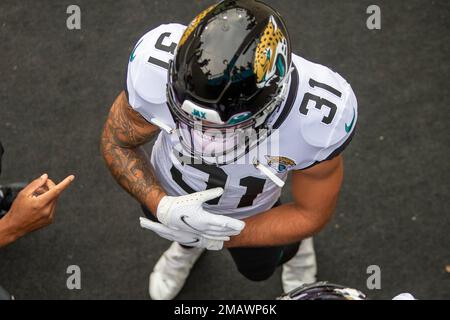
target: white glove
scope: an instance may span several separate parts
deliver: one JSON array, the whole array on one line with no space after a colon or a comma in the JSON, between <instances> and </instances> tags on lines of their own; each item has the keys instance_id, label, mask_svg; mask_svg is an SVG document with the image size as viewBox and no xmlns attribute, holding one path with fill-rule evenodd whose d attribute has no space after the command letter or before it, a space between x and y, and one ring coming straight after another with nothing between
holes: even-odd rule
<instances>
[{"instance_id":1,"label":"white glove","mask_svg":"<svg viewBox=\"0 0 450 320\"><path fill-rule=\"evenodd\" d=\"M160 236L171 241L177 242L180 244L193 247L205 248L208 250L221 250L223 247L223 242L229 240L229 237L214 237L208 238L202 235L194 233L184 231L176 230L169 228L160 223L153 222L148 219L141 217L140 222L141 227L155 232Z\"/></svg>"},{"instance_id":2,"label":"white glove","mask_svg":"<svg viewBox=\"0 0 450 320\"><path fill-rule=\"evenodd\" d=\"M158 205L157 212L157 217L160 222L166 226L172 229L194 233L202 235L212 236L227 237L237 235L241 232L246 224L242 221L221 215L212 214L206 211L202 207L203 203L221 196L223 192L223 188L214 188L208 190L191 194L176 197L168 196L164 196Z\"/></svg>"}]
</instances>

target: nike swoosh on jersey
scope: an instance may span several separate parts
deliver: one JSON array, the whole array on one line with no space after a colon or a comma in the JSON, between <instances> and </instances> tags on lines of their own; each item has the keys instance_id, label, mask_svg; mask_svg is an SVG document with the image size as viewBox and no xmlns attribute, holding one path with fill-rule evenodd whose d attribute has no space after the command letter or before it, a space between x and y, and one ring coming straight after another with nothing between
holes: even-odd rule
<instances>
[{"instance_id":1,"label":"nike swoosh on jersey","mask_svg":"<svg viewBox=\"0 0 450 320\"><path fill-rule=\"evenodd\" d=\"M130 58L130 62L134 62L133 61L135 58L136 57L135 52L139 45L142 43L143 39L134 47L134 48L132 52L131 53Z\"/></svg>"},{"instance_id":2,"label":"nike swoosh on jersey","mask_svg":"<svg viewBox=\"0 0 450 320\"><path fill-rule=\"evenodd\" d=\"M354 124L356 113L355 114L355 109L353 109L353 117L351 123L349 125L345 124L345 130L348 134L350 132Z\"/></svg>"}]
</instances>

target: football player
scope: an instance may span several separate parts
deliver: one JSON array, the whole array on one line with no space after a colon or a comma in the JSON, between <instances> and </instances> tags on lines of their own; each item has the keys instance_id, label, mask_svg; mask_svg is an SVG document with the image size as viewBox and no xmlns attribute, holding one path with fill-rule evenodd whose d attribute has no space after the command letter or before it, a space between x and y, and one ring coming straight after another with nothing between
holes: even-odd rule
<instances>
[{"instance_id":1,"label":"football player","mask_svg":"<svg viewBox=\"0 0 450 320\"><path fill-rule=\"evenodd\" d=\"M240 273L251 280L260 281L270 277L278 265L283 265L282 280L284 291L288 292L302 284L315 282L316 264L312 238L329 220L335 207L343 177L343 162L341 153L351 140L357 119L357 101L350 85L338 74L324 66L310 62L291 52L291 44L285 23L277 11L260 1L248 0L225 0L204 10L187 27L177 23L164 24L146 33L136 44L129 59L126 87L113 104L102 134L102 153L109 169L120 185L141 203L148 218L141 218L141 225L174 242L156 264L150 276L149 292L153 299L172 299L179 293L193 265L205 249L215 250L228 249ZM292 173L292 202L281 204L279 200L288 172ZM142 147L154 137L158 136L149 156Z\"/></svg>"}]
</instances>

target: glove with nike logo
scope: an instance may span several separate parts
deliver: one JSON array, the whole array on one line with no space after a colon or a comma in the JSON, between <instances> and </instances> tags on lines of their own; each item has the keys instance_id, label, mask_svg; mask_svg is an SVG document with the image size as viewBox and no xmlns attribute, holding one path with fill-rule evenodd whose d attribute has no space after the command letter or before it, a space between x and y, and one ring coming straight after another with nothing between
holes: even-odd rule
<instances>
[{"instance_id":1,"label":"glove with nike logo","mask_svg":"<svg viewBox=\"0 0 450 320\"><path fill-rule=\"evenodd\" d=\"M194 233L190 232L171 229L160 223L153 222L145 218L141 217L140 222L141 227L152 231L158 234L159 236L168 240L178 242L179 244L192 247L205 248L208 250L222 250L224 241L227 241L231 238L227 237L209 237Z\"/></svg>"},{"instance_id":2,"label":"glove with nike logo","mask_svg":"<svg viewBox=\"0 0 450 320\"><path fill-rule=\"evenodd\" d=\"M160 222L171 229L198 234L203 236L222 237L227 237L237 235L241 232L245 225L243 221L225 216L210 213L204 210L202 206L204 202L217 198L223 194L223 188L215 188L204 191L177 197L167 196L163 197L157 207L157 217Z\"/></svg>"}]
</instances>

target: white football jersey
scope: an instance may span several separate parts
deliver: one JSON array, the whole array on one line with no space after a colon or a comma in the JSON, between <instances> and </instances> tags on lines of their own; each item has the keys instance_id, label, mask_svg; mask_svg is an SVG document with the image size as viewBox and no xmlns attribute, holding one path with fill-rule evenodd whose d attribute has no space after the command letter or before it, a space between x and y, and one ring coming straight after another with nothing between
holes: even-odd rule
<instances>
[{"instance_id":1,"label":"white football jersey","mask_svg":"<svg viewBox=\"0 0 450 320\"><path fill-rule=\"evenodd\" d=\"M213 213L227 215L240 219L263 212L271 208L280 197L281 189L266 175L255 167L254 163L261 163L281 179L286 180L288 171L305 169L339 154L351 140L357 119L357 102L351 86L338 74L326 67L293 55L293 68L287 96L284 102L268 120L274 131L257 148L249 149L245 156L220 166L195 163L180 155L178 135L161 130L152 150L151 163L162 186L169 195L182 195L220 186L224 188L224 194L219 198L208 202L204 208ZM169 62L173 57L178 42L186 27L179 24L164 24L150 31L139 40L130 56L127 77L127 94L130 105L149 122L155 119L167 127L175 129L176 125L166 103L166 87Z\"/></svg>"}]
</instances>

